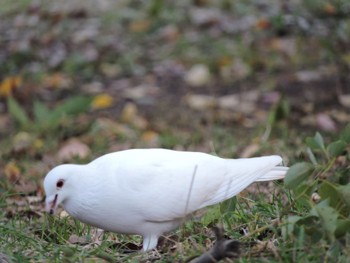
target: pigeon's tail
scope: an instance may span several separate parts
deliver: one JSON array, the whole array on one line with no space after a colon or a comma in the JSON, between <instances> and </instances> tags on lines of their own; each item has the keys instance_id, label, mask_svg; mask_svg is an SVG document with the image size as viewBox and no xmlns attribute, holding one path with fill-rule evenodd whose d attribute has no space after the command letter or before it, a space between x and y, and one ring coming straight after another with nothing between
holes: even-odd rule
<instances>
[{"instance_id":1,"label":"pigeon's tail","mask_svg":"<svg viewBox=\"0 0 350 263\"><path fill-rule=\"evenodd\" d=\"M260 177L256 180L257 182L264 181L268 181L282 179L284 178L289 168L284 166L277 166L275 167L267 173Z\"/></svg>"},{"instance_id":2,"label":"pigeon's tail","mask_svg":"<svg viewBox=\"0 0 350 263\"><path fill-rule=\"evenodd\" d=\"M284 177L289 167L278 166L282 161L282 157L274 155L276 156L268 156L252 158L226 160L227 168L228 172L221 177L221 183L218 188L213 191L206 202L203 203L201 207L203 207L221 202L236 195L254 182L275 180L284 178Z\"/></svg>"}]
</instances>

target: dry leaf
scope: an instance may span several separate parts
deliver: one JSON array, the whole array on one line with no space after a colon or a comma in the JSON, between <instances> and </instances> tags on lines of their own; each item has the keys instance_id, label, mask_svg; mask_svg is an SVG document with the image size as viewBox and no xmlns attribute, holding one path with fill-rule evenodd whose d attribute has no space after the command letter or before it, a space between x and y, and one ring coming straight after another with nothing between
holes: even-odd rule
<instances>
[{"instance_id":1,"label":"dry leaf","mask_svg":"<svg viewBox=\"0 0 350 263\"><path fill-rule=\"evenodd\" d=\"M340 104L341 104L346 107L350 107L350 94L342 94L338 97Z\"/></svg>"},{"instance_id":2,"label":"dry leaf","mask_svg":"<svg viewBox=\"0 0 350 263\"><path fill-rule=\"evenodd\" d=\"M73 234L69 237L68 241L69 243L74 244L88 244L89 242L86 237L81 237L74 234Z\"/></svg>"},{"instance_id":3,"label":"dry leaf","mask_svg":"<svg viewBox=\"0 0 350 263\"><path fill-rule=\"evenodd\" d=\"M10 123L10 118L8 114L0 114L0 132L8 131Z\"/></svg>"},{"instance_id":4,"label":"dry leaf","mask_svg":"<svg viewBox=\"0 0 350 263\"><path fill-rule=\"evenodd\" d=\"M321 129L325 131L333 132L337 130L337 128L335 122L331 119L329 115L322 113L318 113L316 117L316 122L317 124L320 128Z\"/></svg>"},{"instance_id":5,"label":"dry leaf","mask_svg":"<svg viewBox=\"0 0 350 263\"><path fill-rule=\"evenodd\" d=\"M57 158L61 161L66 161L70 160L75 157L79 157L79 158L83 159L90 155L90 148L79 140L75 138L68 140L60 149L57 154Z\"/></svg>"},{"instance_id":6,"label":"dry leaf","mask_svg":"<svg viewBox=\"0 0 350 263\"><path fill-rule=\"evenodd\" d=\"M296 79L302 82L307 82L316 81L321 79L323 75L322 72L318 71L308 70L303 70L305 71L300 71L296 73Z\"/></svg>"},{"instance_id":7,"label":"dry leaf","mask_svg":"<svg viewBox=\"0 0 350 263\"><path fill-rule=\"evenodd\" d=\"M271 41L270 46L271 44L271 48L277 51L282 52L286 54L291 57L295 55L297 51L297 47L296 40L292 38L273 38Z\"/></svg>"},{"instance_id":8,"label":"dry leaf","mask_svg":"<svg viewBox=\"0 0 350 263\"><path fill-rule=\"evenodd\" d=\"M94 109L104 109L112 106L113 102L113 97L108 94L101 94L96 96L95 96L92 102L91 103L91 107Z\"/></svg>"},{"instance_id":9,"label":"dry leaf","mask_svg":"<svg viewBox=\"0 0 350 263\"><path fill-rule=\"evenodd\" d=\"M36 192L37 188L37 184L35 182L31 181L29 181L19 180L19 182L18 180L14 186L14 190L18 193L29 194Z\"/></svg>"},{"instance_id":10,"label":"dry leaf","mask_svg":"<svg viewBox=\"0 0 350 263\"><path fill-rule=\"evenodd\" d=\"M260 148L261 147L257 144L252 144L248 146L242 151L241 155L240 153L240 158L249 158L253 156L254 156L254 155Z\"/></svg>"},{"instance_id":11,"label":"dry leaf","mask_svg":"<svg viewBox=\"0 0 350 263\"><path fill-rule=\"evenodd\" d=\"M137 116L138 112L137 106L134 103L128 102L124 107L121 113L121 120L124 122L128 123L132 122L133 119Z\"/></svg>"},{"instance_id":12,"label":"dry leaf","mask_svg":"<svg viewBox=\"0 0 350 263\"><path fill-rule=\"evenodd\" d=\"M129 26L129 31L136 33L144 32L148 30L150 30L149 29L151 25L151 21L146 19L144 20L140 20L131 22Z\"/></svg>"},{"instance_id":13,"label":"dry leaf","mask_svg":"<svg viewBox=\"0 0 350 263\"><path fill-rule=\"evenodd\" d=\"M10 260L8 256L5 254L1 252L0 253L0 262L3 263L9 263L13 261L11 260Z\"/></svg>"},{"instance_id":14,"label":"dry leaf","mask_svg":"<svg viewBox=\"0 0 350 263\"><path fill-rule=\"evenodd\" d=\"M332 15L336 14L337 12L336 8L330 3L326 3L323 9L327 14Z\"/></svg>"},{"instance_id":15,"label":"dry leaf","mask_svg":"<svg viewBox=\"0 0 350 263\"><path fill-rule=\"evenodd\" d=\"M13 162L9 162L5 167L4 169L4 173L6 177L9 182L13 183L19 180L20 176L20 170L17 165Z\"/></svg>"},{"instance_id":16,"label":"dry leaf","mask_svg":"<svg viewBox=\"0 0 350 263\"><path fill-rule=\"evenodd\" d=\"M185 76L185 82L189 85L195 87L199 87L208 84L210 81L211 77L209 69L206 65L202 64L196 64L189 70Z\"/></svg>"},{"instance_id":17,"label":"dry leaf","mask_svg":"<svg viewBox=\"0 0 350 263\"><path fill-rule=\"evenodd\" d=\"M55 73L50 75L45 76L44 80L43 80L45 88L46 87L55 88L59 88L63 89L68 88L72 86L72 79L66 75L64 74L59 73Z\"/></svg>"},{"instance_id":18,"label":"dry leaf","mask_svg":"<svg viewBox=\"0 0 350 263\"><path fill-rule=\"evenodd\" d=\"M104 87L102 83L98 81L93 81L93 82L85 84L82 87L82 89L87 92L91 94L98 94L102 92Z\"/></svg>"},{"instance_id":19,"label":"dry leaf","mask_svg":"<svg viewBox=\"0 0 350 263\"><path fill-rule=\"evenodd\" d=\"M16 152L22 152L27 150L31 148L35 140L32 135L26 132L20 132L16 134L13 139L13 150Z\"/></svg>"},{"instance_id":20,"label":"dry leaf","mask_svg":"<svg viewBox=\"0 0 350 263\"><path fill-rule=\"evenodd\" d=\"M110 78L114 78L118 76L122 70L118 64L106 63L102 63L99 69L106 77Z\"/></svg>"},{"instance_id":21,"label":"dry leaf","mask_svg":"<svg viewBox=\"0 0 350 263\"><path fill-rule=\"evenodd\" d=\"M152 85L141 85L134 87L125 89L122 93L123 97L130 99L139 103L142 102L148 101L149 102L153 100L159 94L160 90L160 88L156 86Z\"/></svg>"},{"instance_id":22,"label":"dry leaf","mask_svg":"<svg viewBox=\"0 0 350 263\"><path fill-rule=\"evenodd\" d=\"M61 218L65 218L71 216L64 210L63 210L59 213L59 217Z\"/></svg>"},{"instance_id":23,"label":"dry leaf","mask_svg":"<svg viewBox=\"0 0 350 263\"><path fill-rule=\"evenodd\" d=\"M188 106L194 109L199 110L204 110L215 107L217 105L217 101L215 97L207 95L201 95L195 94L197 95L187 95L185 98L185 100Z\"/></svg>"},{"instance_id":24,"label":"dry leaf","mask_svg":"<svg viewBox=\"0 0 350 263\"><path fill-rule=\"evenodd\" d=\"M255 25L257 29L264 30L268 29L268 27L269 29L271 25L270 21L264 18L260 19L256 22L256 24Z\"/></svg>"},{"instance_id":25,"label":"dry leaf","mask_svg":"<svg viewBox=\"0 0 350 263\"><path fill-rule=\"evenodd\" d=\"M0 97L7 97L11 95L14 89L22 85L22 78L19 76L12 76L4 79L0 84Z\"/></svg>"},{"instance_id":26,"label":"dry leaf","mask_svg":"<svg viewBox=\"0 0 350 263\"><path fill-rule=\"evenodd\" d=\"M155 147L159 146L159 134L153 131L149 130L143 133L141 137L142 141L147 144L147 145L151 147Z\"/></svg>"}]
</instances>

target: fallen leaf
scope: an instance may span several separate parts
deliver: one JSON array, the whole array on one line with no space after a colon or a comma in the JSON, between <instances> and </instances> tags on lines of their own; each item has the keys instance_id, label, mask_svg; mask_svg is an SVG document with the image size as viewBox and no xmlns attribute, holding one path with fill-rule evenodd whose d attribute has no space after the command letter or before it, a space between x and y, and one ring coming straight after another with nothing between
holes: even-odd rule
<instances>
[{"instance_id":1,"label":"fallen leaf","mask_svg":"<svg viewBox=\"0 0 350 263\"><path fill-rule=\"evenodd\" d=\"M131 102L128 102L124 107L121 114L121 120L126 123L130 124L136 128L139 129L144 129L146 128L148 124L147 120L138 114L138 110L137 105Z\"/></svg>"},{"instance_id":2,"label":"fallen leaf","mask_svg":"<svg viewBox=\"0 0 350 263\"><path fill-rule=\"evenodd\" d=\"M74 244L88 244L89 242L87 238L85 237L83 237L73 234L69 237L68 241L69 243Z\"/></svg>"},{"instance_id":3,"label":"fallen leaf","mask_svg":"<svg viewBox=\"0 0 350 263\"><path fill-rule=\"evenodd\" d=\"M12 76L4 79L0 84L0 97L7 97L11 95L14 89L22 85L22 78L19 76Z\"/></svg>"},{"instance_id":4,"label":"fallen leaf","mask_svg":"<svg viewBox=\"0 0 350 263\"><path fill-rule=\"evenodd\" d=\"M129 102L127 103L126 103L121 113L121 120L124 122L128 123L132 122L137 116L138 112L137 106L133 103Z\"/></svg>"},{"instance_id":5,"label":"fallen leaf","mask_svg":"<svg viewBox=\"0 0 350 263\"><path fill-rule=\"evenodd\" d=\"M140 20L134 21L129 24L129 31L136 33L144 32L149 30L151 25L151 21L146 19L144 20Z\"/></svg>"},{"instance_id":6,"label":"fallen leaf","mask_svg":"<svg viewBox=\"0 0 350 263\"><path fill-rule=\"evenodd\" d=\"M155 147L159 146L159 134L153 131L149 130L143 133L141 137L142 141L147 144L147 146L151 147Z\"/></svg>"},{"instance_id":7,"label":"fallen leaf","mask_svg":"<svg viewBox=\"0 0 350 263\"><path fill-rule=\"evenodd\" d=\"M63 89L70 88L72 85L72 79L66 75L65 74L57 73L53 73L55 74L47 75L45 76L43 82L45 87L55 88L59 88Z\"/></svg>"},{"instance_id":8,"label":"fallen leaf","mask_svg":"<svg viewBox=\"0 0 350 263\"><path fill-rule=\"evenodd\" d=\"M300 71L296 73L296 79L302 82L307 82L316 81L321 79L323 74L319 71L309 70L303 70L305 71Z\"/></svg>"},{"instance_id":9,"label":"fallen leaf","mask_svg":"<svg viewBox=\"0 0 350 263\"><path fill-rule=\"evenodd\" d=\"M270 46L271 44L271 48L275 50L286 54L290 57L292 57L296 54L297 50L297 47L296 40L292 38L273 38L271 41Z\"/></svg>"},{"instance_id":10,"label":"fallen leaf","mask_svg":"<svg viewBox=\"0 0 350 263\"><path fill-rule=\"evenodd\" d=\"M113 102L113 97L108 94L101 94L96 96L95 96L92 102L91 103L91 107L94 109L104 109L112 106Z\"/></svg>"},{"instance_id":11,"label":"fallen leaf","mask_svg":"<svg viewBox=\"0 0 350 263\"><path fill-rule=\"evenodd\" d=\"M12 142L13 146L13 150L16 152L23 152L28 150L32 147L35 140L33 136L30 134L26 132L18 132L14 137Z\"/></svg>"},{"instance_id":12,"label":"fallen leaf","mask_svg":"<svg viewBox=\"0 0 350 263\"><path fill-rule=\"evenodd\" d=\"M104 87L102 83L98 81L93 81L93 82L85 84L82 87L82 89L87 92L91 94L98 94L102 92Z\"/></svg>"},{"instance_id":13,"label":"fallen leaf","mask_svg":"<svg viewBox=\"0 0 350 263\"><path fill-rule=\"evenodd\" d=\"M335 7L335 6L330 3L326 3L323 8L323 9L327 14L332 15L336 14L337 12L336 8Z\"/></svg>"},{"instance_id":14,"label":"fallen leaf","mask_svg":"<svg viewBox=\"0 0 350 263\"><path fill-rule=\"evenodd\" d=\"M37 188L37 184L35 182L26 180L27 181L21 180L20 180L15 183L17 184L14 184L14 189L17 193L21 193L26 195L29 194L36 192Z\"/></svg>"},{"instance_id":15,"label":"fallen leaf","mask_svg":"<svg viewBox=\"0 0 350 263\"><path fill-rule=\"evenodd\" d=\"M26 196L26 199L29 204L41 203L43 199L43 197L38 195L36 196Z\"/></svg>"},{"instance_id":16,"label":"fallen leaf","mask_svg":"<svg viewBox=\"0 0 350 263\"><path fill-rule=\"evenodd\" d=\"M114 78L118 76L121 72L122 71L119 65L118 64L106 63L102 63L99 69L106 77L110 78Z\"/></svg>"},{"instance_id":17,"label":"fallen leaf","mask_svg":"<svg viewBox=\"0 0 350 263\"><path fill-rule=\"evenodd\" d=\"M0 262L3 263L9 263L13 261L11 260L10 260L9 256L8 256L5 254L1 252L0 253Z\"/></svg>"},{"instance_id":18,"label":"fallen leaf","mask_svg":"<svg viewBox=\"0 0 350 263\"><path fill-rule=\"evenodd\" d=\"M214 8L204 8L201 7L197 8L191 8L189 13L191 21L196 25L199 26L208 26L217 24L221 21L224 16L224 15L220 9Z\"/></svg>"},{"instance_id":19,"label":"fallen leaf","mask_svg":"<svg viewBox=\"0 0 350 263\"><path fill-rule=\"evenodd\" d=\"M86 27L82 29L80 28L74 33L72 34L73 38L72 39L73 43L80 44L82 43L90 40L96 38L96 37L99 33L98 28L97 29L95 25L86 25Z\"/></svg>"},{"instance_id":20,"label":"fallen leaf","mask_svg":"<svg viewBox=\"0 0 350 263\"><path fill-rule=\"evenodd\" d=\"M318 113L316 117L316 122L320 129L325 130L323 131L335 132L337 129L335 122L331 118L330 116L324 113Z\"/></svg>"},{"instance_id":21,"label":"fallen leaf","mask_svg":"<svg viewBox=\"0 0 350 263\"><path fill-rule=\"evenodd\" d=\"M252 144L248 146L242 151L241 155L240 153L240 158L249 158L253 156L254 156L255 152L256 154L259 149L260 149L260 145L256 144Z\"/></svg>"},{"instance_id":22,"label":"fallen leaf","mask_svg":"<svg viewBox=\"0 0 350 263\"><path fill-rule=\"evenodd\" d=\"M76 138L73 138L69 140L58 150L57 157L60 161L66 161L70 160L75 157L79 157L79 158L83 159L89 156L91 152L89 147Z\"/></svg>"},{"instance_id":23,"label":"fallen leaf","mask_svg":"<svg viewBox=\"0 0 350 263\"><path fill-rule=\"evenodd\" d=\"M20 176L21 173L19 168L16 164L15 162L10 162L5 166L4 171L4 173L6 177L9 182L13 183L19 180Z\"/></svg>"},{"instance_id":24,"label":"fallen leaf","mask_svg":"<svg viewBox=\"0 0 350 263\"><path fill-rule=\"evenodd\" d=\"M346 107L350 107L350 94L342 94L338 96L338 97L340 104L341 104Z\"/></svg>"},{"instance_id":25,"label":"fallen leaf","mask_svg":"<svg viewBox=\"0 0 350 263\"><path fill-rule=\"evenodd\" d=\"M218 99L218 104L220 108L229 109L233 109L237 108L240 104L240 102L239 95L235 94L231 94L229 95L223 96Z\"/></svg>"},{"instance_id":26,"label":"fallen leaf","mask_svg":"<svg viewBox=\"0 0 350 263\"><path fill-rule=\"evenodd\" d=\"M185 76L185 82L189 85L195 87L199 87L205 85L209 83L211 79L211 77L209 69L206 65L202 64L196 64L189 70Z\"/></svg>"},{"instance_id":27,"label":"fallen leaf","mask_svg":"<svg viewBox=\"0 0 350 263\"><path fill-rule=\"evenodd\" d=\"M59 213L59 217L61 218L65 218L71 216L64 210L63 210Z\"/></svg>"},{"instance_id":28,"label":"fallen leaf","mask_svg":"<svg viewBox=\"0 0 350 263\"><path fill-rule=\"evenodd\" d=\"M153 104L157 102L156 99L160 92L160 88L156 86L152 85L142 85L134 87L125 89L122 93L123 97L134 101L138 103L139 104Z\"/></svg>"},{"instance_id":29,"label":"fallen leaf","mask_svg":"<svg viewBox=\"0 0 350 263\"><path fill-rule=\"evenodd\" d=\"M175 25L168 25L163 28L162 29L160 33L161 37L167 41L171 42L175 41L179 38L180 34L178 27Z\"/></svg>"},{"instance_id":30,"label":"fallen leaf","mask_svg":"<svg viewBox=\"0 0 350 263\"><path fill-rule=\"evenodd\" d=\"M217 105L217 101L215 97L207 95L191 94L190 94L185 97L185 100L188 106L194 109L199 110L204 110L215 107Z\"/></svg>"},{"instance_id":31,"label":"fallen leaf","mask_svg":"<svg viewBox=\"0 0 350 263\"><path fill-rule=\"evenodd\" d=\"M10 123L10 119L9 115L5 114L0 114L0 132L4 132L8 131Z\"/></svg>"},{"instance_id":32,"label":"fallen leaf","mask_svg":"<svg viewBox=\"0 0 350 263\"><path fill-rule=\"evenodd\" d=\"M265 30L271 27L271 22L265 18L261 18L263 19L259 19L256 23L255 25L257 29L264 30Z\"/></svg>"}]
</instances>

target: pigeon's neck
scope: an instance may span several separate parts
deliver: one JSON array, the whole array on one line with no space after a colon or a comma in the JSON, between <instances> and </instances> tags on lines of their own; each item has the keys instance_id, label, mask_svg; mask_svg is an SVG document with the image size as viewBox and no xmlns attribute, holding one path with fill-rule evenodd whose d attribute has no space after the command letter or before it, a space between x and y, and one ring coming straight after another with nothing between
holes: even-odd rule
<instances>
[{"instance_id":1,"label":"pigeon's neck","mask_svg":"<svg viewBox=\"0 0 350 263\"><path fill-rule=\"evenodd\" d=\"M71 192L70 196L64 201L63 205L65 210L71 215L76 218L80 219L88 213L89 211L93 211L97 201L96 196L96 192L100 192L103 187L101 184L102 180L98 180L98 176L94 173L95 171L90 169L84 165L72 165L72 172L75 174L72 174L71 179L72 179L70 192Z\"/></svg>"}]
</instances>

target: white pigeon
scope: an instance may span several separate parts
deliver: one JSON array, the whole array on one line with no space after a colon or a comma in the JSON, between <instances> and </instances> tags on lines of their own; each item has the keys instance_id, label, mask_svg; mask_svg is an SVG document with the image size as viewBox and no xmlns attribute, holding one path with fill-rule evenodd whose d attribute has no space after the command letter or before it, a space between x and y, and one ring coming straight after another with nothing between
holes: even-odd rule
<instances>
[{"instance_id":1,"label":"white pigeon","mask_svg":"<svg viewBox=\"0 0 350 263\"><path fill-rule=\"evenodd\" d=\"M282 161L281 156L271 156L241 159L225 159L215 156L198 152L187 152L162 149L131 149L107 154L85 165L65 164L57 166L48 173L44 181L44 187L46 194L46 208L52 215L59 204L73 217L83 222L108 231L127 234L137 234L143 236L143 250L146 251L156 248L159 237L164 233L174 229L183 222L187 215L199 209L219 203L236 195L252 183L258 181L268 181L284 178L288 167L278 166Z\"/></svg>"}]
</instances>

